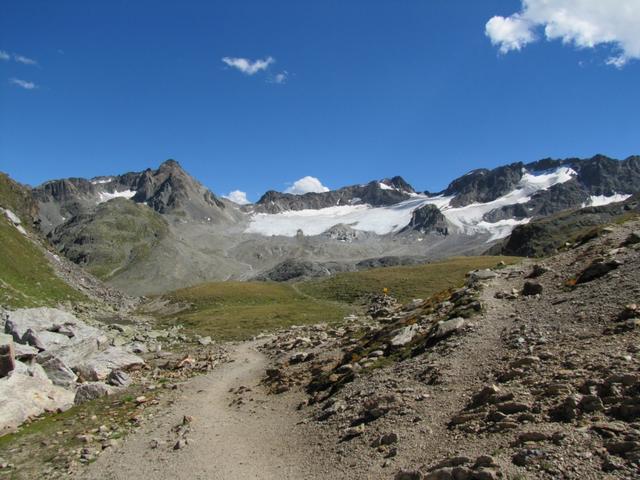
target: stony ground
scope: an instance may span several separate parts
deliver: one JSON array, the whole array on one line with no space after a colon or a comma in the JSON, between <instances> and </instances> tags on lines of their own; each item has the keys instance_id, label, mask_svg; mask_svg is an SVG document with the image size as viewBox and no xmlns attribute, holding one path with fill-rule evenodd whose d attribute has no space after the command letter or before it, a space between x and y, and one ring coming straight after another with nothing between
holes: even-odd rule
<instances>
[{"instance_id":1,"label":"stony ground","mask_svg":"<svg viewBox=\"0 0 640 480\"><path fill-rule=\"evenodd\" d=\"M635 478L640 477L640 311L636 305L640 292L640 222L634 221L605 230L601 235L544 261L471 273L464 288L400 306L390 297L373 298L367 315L347 318L341 327L321 325L294 328L247 343L227 345L232 362L221 363L205 375L175 381L176 390L166 389L155 413L144 418L139 429L117 445L108 446L100 457L78 473L81 478L267 478L424 479L564 478L568 479Z\"/></svg>"}]
</instances>

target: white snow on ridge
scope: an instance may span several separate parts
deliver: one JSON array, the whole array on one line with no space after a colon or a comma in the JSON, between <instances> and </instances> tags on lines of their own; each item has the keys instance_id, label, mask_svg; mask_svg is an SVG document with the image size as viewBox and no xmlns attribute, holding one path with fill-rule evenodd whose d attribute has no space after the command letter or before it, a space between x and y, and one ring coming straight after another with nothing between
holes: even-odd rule
<instances>
[{"instance_id":1,"label":"white snow on ridge","mask_svg":"<svg viewBox=\"0 0 640 480\"><path fill-rule=\"evenodd\" d=\"M251 221L246 233L256 233L269 236L278 235L293 237L300 228L307 236L319 235L333 226L341 223L349 225L358 230L372 232L382 235L399 230L410 222L413 210L424 204L427 197L422 197L405 201L389 207L378 207L374 208L366 204L338 206L315 210L311 209L295 211L289 211L276 214L256 214Z\"/></svg>"},{"instance_id":2,"label":"white snow on ridge","mask_svg":"<svg viewBox=\"0 0 640 480\"><path fill-rule=\"evenodd\" d=\"M516 189L493 201L485 203L476 203L461 207L450 207L452 196L429 197L425 195L415 194L410 199L389 207L373 207L364 204L337 206L315 210L288 211L276 214L254 214L246 232L269 236L273 235L294 236L299 229L306 235L318 235L335 225L341 223L349 225L356 230L367 231L382 235L399 231L409 223L414 210L429 203L437 206L454 229L461 233L468 234L485 233L490 235L488 242L508 236L516 225L527 223L530 219L507 219L494 222L487 222L482 219L484 215L500 207L528 202L533 194L557 184L571 180L577 173L569 168L563 167L555 170L534 174L525 171Z\"/></svg>"},{"instance_id":3,"label":"white snow on ridge","mask_svg":"<svg viewBox=\"0 0 640 480\"><path fill-rule=\"evenodd\" d=\"M583 207L593 206L594 207L600 206L604 206L612 203L621 202L626 200L632 196L629 194L614 194L610 196L601 195L595 196L591 196L587 202L582 204Z\"/></svg>"},{"instance_id":4,"label":"white snow on ridge","mask_svg":"<svg viewBox=\"0 0 640 480\"><path fill-rule=\"evenodd\" d=\"M130 190L124 190L126 191L114 192L100 192L99 197L97 202L98 204L106 202L112 199L121 197L129 199L133 197L138 192Z\"/></svg>"},{"instance_id":5,"label":"white snow on ridge","mask_svg":"<svg viewBox=\"0 0 640 480\"><path fill-rule=\"evenodd\" d=\"M91 182L93 185L110 183L111 182L113 181L113 178L107 178L105 179L96 179L91 181Z\"/></svg>"},{"instance_id":6,"label":"white snow on ridge","mask_svg":"<svg viewBox=\"0 0 640 480\"><path fill-rule=\"evenodd\" d=\"M385 190L396 190L395 188L388 185L384 183L380 182L378 184L380 189Z\"/></svg>"}]
</instances>

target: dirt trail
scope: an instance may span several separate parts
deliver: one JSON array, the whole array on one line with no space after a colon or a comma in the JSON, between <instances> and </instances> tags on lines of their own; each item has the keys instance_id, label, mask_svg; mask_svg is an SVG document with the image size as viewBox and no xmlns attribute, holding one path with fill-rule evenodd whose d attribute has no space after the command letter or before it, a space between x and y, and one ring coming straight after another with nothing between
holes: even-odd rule
<instances>
[{"instance_id":1,"label":"dirt trail","mask_svg":"<svg viewBox=\"0 0 640 480\"><path fill-rule=\"evenodd\" d=\"M304 425L299 425L294 404L297 398L265 395L259 383L264 373L266 358L255 349L256 343L243 343L238 346L232 356L234 361L218 368L206 376L197 377L186 383L171 406L164 410L140 430L125 440L124 444L114 451L105 453L87 469L81 479L121 479L142 478L165 479L301 479L327 478L335 474L314 448L318 446L304 435ZM171 428L181 424L184 415L193 416L191 430L186 436L189 443L181 450L172 450L178 436ZM242 386L252 389L241 396L229 391ZM154 438L162 442L158 448L151 448ZM245 402L240 405L230 405L239 397Z\"/></svg>"}]
</instances>

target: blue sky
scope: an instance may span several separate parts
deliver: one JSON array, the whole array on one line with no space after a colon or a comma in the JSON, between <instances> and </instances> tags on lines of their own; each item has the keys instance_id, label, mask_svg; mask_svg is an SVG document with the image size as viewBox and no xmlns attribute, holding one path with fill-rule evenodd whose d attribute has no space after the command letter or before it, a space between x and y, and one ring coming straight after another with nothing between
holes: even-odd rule
<instances>
[{"instance_id":1,"label":"blue sky","mask_svg":"<svg viewBox=\"0 0 640 480\"><path fill-rule=\"evenodd\" d=\"M602 153L621 158L640 153L640 34L632 14L640 13L639 0L611 0L611 11L592 10L596 0L552 0L560 7L569 2L584 4L573 23L558 25L546 21L554 14L537 5L541 0L455 0L191 1L112 1L108 2L5 0L0 7L0 169L23 183L36 184L51 178L104 175L151 168L172 157L219 195L240 188L254 201L267 189L283 190L300 177L313 176L330 188L401 174L418 189L440 190L452 179L474 168L549 157L587 156ZM585 18L601 28L601 37L575 29ZM633 9L622 15L613 9L625 4Z\"/></svg>"}]
</instances>

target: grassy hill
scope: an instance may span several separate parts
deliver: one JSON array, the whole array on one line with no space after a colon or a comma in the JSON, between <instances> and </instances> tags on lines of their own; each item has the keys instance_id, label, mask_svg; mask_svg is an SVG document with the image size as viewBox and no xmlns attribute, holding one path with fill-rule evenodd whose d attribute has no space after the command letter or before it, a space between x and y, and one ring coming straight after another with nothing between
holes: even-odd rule
<instances>
[{"instance_id":1,"label":"grassy hill","mask_svg":"<svg viewBox=\"0 0 640 480\"><path fill-rule=\"evenodd\" d=\"M339 321L347 314L362 307L359 302L363 296L372 293L381 293L384 288L388 288L390 294L405 302L414 298L427 298L446 289L462 285L467 272L474 269L492 267L502 261L512 263L518 260L512 257L461 257L430 264L415 266L378 268L365 271L340 274L326 279L297 283L251 282L212 282L176 291L163 296L175 304L185 303L191 306L177 314L168 314L162 317L163 322L168 324L181 323L189 330L204 335L210 335L219 340L246 339L260 332L300 324L326 322L331 323Z\"/></svg>"},{"instance_id":2,"label":"grassy hill","mask_svg":"<svg viewBox=\"0 0 640 480\"><path fill-rule=\"evenodd\" d=\"M77 301L86 299L82 294L73 289L56 276L52 268L41 249L15 229L2 215L0 221L0 304L9 307L53 306L62 301Z\"/></svg>"},{"instance_id":3,"label":"grassy hill","mask_svg":"<svg viewBox=\"0 0 640 480\"><path fill-rule=\"evenodd\" d=\"M12 308L38 306L51 306L63 301L86 300L84 296L69 286L56 275L40 247L20 232L0 213L0 305ZM0 173L0 206L9 209L20 217L25 228L32 231L31 226L37 212L37 206L29 189L15 182L4 173Z\"/></svg>"}]
</instances>

